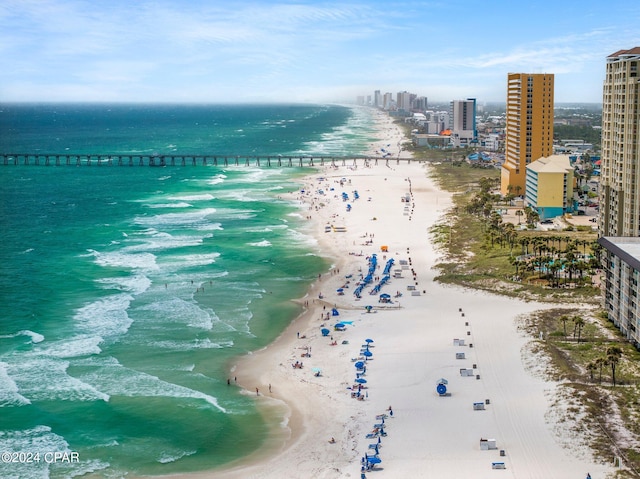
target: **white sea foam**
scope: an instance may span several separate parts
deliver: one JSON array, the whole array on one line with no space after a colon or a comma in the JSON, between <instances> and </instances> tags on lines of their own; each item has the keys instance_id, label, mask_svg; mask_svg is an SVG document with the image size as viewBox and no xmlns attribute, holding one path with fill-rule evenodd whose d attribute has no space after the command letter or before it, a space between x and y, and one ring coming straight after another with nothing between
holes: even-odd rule
<instances>
[{"instance_id":1,"label":"white sea foam","mask_svg":"<svg viewBox=\"0 0 640 479\"><path fill-rule=\"evenodd\" d=\"M149 289L152 283L148 277L142 274L134 274L136 275L121 277L113 277L97 279L96 282L103 285L104 289L117 289L117 290L129 292L135 295L141 294Z\"/></svg>"},{"instance_id":2,"label":"white sea foam","mask_svg":"<svg viewBox=\"0 0 640 479\"><path fill-rule=\"evenodd\" d=\"M19 430L0 430L0 451L9 451L29 453L33 454L40 453L41 461L37 462L10 462L0 461L0 477L5 478L36 479L48 478L51 465L44 460L44 453L49 452L71 452L64 438L52 432L51 428L43 425L29 429Z\"/></svg>"},{"instance_id":3,"label":"white sea foam","mask_svg":"<svg viewBox=\"0 0 640 479\"><path fill-rule=\"evenodd\" d=\"M200 339L196 338L196 339L185 341L174 341L170 340L162 341L156 341L151 344L153 347L172 350L181 350L214 349L221 349L231 347L235 344L232 340L226 341L213 342L208 338ZM189 371L193 371L192 367Z\"/></svg>"},{"instance_id":4,"label":"white sea foam","mask_svg":"<svg viewBox=\"0 0 640 479\"><path fill-rule=\"evenodd\" d=\"M171 452L165 451L158 457L157 461L163 464L174 462L184 457L190 456L196 454L197 452L195 449L190 451L179 451Z\"/></svg>"},{"instance_id":5,"label":"white sea foam","mask_svg":"<svg viewBox=\"0 0 640 479\"><path fill-rule=\"evenodd\" d=\"M0 335L0 339L6 339L15 338L21 336L26 336L30 338L32 344L36 344L41 342L45 339L43 335L29 330L22 330L16 333L7 335Z\"/></svg>"},{"instance_id":6,"label":"white sea foam","mask_svg":"<svg viewBox=\"0 0 640 479\"><path fill-rule=\"evenodd\" d=\"M288 229L286 233L286 240L291 243L308 248L312 248L317 247L318 242L315 238L310 235L306 234L294 229Z\"/></svg>"},{"instance_id":7,"label":"white sea foam","mask_svg":"<svg viewBox=\"0 0 640 479\"><path fill-rule=\"evenodd\" d=\"M252 228L250 227L243 230L249 233L267 233L272 232L275 230L280 230L287 229L288 225L284 224L281 224L277 225L268 225L270 226Z\"/></svg>"},{"instance_id":8,"label":"white sea foam","mask_svg":"<svg viewBox=\"0 0 640 479\"><path fill-rule=\"evenodd\" d=\"M185 202L178 202L176 203L165 203L147 204L146 206L150 208L188 208L193 206L189 203Z\"/></svg>"},{"instance_id":9,"label":"white sea foam","mask_svg":"<svg viewBox=\"0 0 640 479\"><path fill-rule=\"evenodd\" d=\"M83 335L105 339L125 334L128 330L132 322L127 313L127 311L133 298L130 294L123 293L105 297L90 303L82 307L76 311L74 318L78 332Z\"/></svg>"},{"instance_id":10,"label":"white sea foam","mask_svg":"<svg viewBox=\"0 0 640 479\"><path fill-rule=\"evenodd\" d=\"M214 322L218 322L219 319L212 310L203 310L197 303L173 297L167 300L158 301L136 308L135 311L149 311L153 312L154 321L162 321L186 323L188 326L205 330L211 330Z\"/></svg>"},{"instance_id":11,"label":"white sea foam","mask_svg":"<svg viewBox=\"0 0 640 479\"><path fill-rule=\"evenodd\" d=\"M216 398L196 390L164 381L155 376L125 367L112 358L102 361L102 366L96 370L78 376L87 383L94 384L102 390L107 392L111 396L138 397L170 397L201 400L213 406L224 413L226 409L219 405Z\"/></svg>"},{"instance_id":12,"label":"white sea foam","mask_svg":"<svg viewBox=\"0 0 640 479\"><path fill-rule=\"evenodd\" d=\"M209 201L215 199L214 195L207 193L202 194L188 195L179 195L171 196L167 199L173 200L184 201Z\"/></svg>"},{"instance_id":13,"label":"white sea foam","mask_svg":"<svg viewBox=\"0 0 640 479\"><path fill-rule=\"evenodd\" d=\"M101 253L94 250L87 250L95 257L94 261L97 264L104 267L108 267L132 269L136 269L150 271L157 270L156 259L155 255L148 253L137 253L133 254L120 251L105 253Z\"/></svg>"},{"instance_id":14,"label":"white sea foam","mask_svg":"<svg viewBox=\"0 0 640 479\"><path fill-rule=\"evenodd\" d=\"M19 388L7 372L7 363L0 362L0 407L11 406L20 406L30 404L32 403L30 401L19 393Z\"/></svg>"},{"instance_id":15,"label":"white sea foam","mask_svg":"<svg viewBox=\"0 0 640 479\"><path fill-rule=\"evenodd\" d=\"M109 401L109 396L88 383L67 374L69 362L64 360L54 358L33 352L13 356L7 366L7 372L17 386L20 394L31 401L53 401L57 400L76 401L93 401L98 400Z\"/></svg>"},{"instance_id":16,"label":"white sea foam","mask_svg":"<svg viewBox=\"0 0 640 479\"><path fill-rule=\"evenodd\" d=\"M207 184L211 186L223 183L224 182L226 177L223 175L218 175L218 176L211 179L206 182Z\"/></svg>"},{"instance_id":17,"label":"white sea foam","mask_svg":"<svg viewBox=\"0 0 640 479\"><path fill-rule=\"evenodd\" d=\"M249 246L260 247L268 247L272 246L271 242L270 242L267 240L263 240L259 242L247 243Z\"/></svg>"},{"instance_id":18,"label":"white sea foam","mask_svg":"<svg viewBox=\"0 0 640 479\"><path fill-rule=\"evenodd\" d=\"M143 226L157 227L161 226L182 227L194 226L203 222L207 219L207 217L216 213L216 208L205 208L200 210L182 212L180 213L168 213L159 215L145 216L137 216L134 220L136 224Z\"/></svg>"},{"instance_id":19,"label":"white sea foam","mask_svg":"<svg viewBox=\"0 0 640 479\"><path fill-rule=\"evenodd\" d=\"M178 271L185 268L189 268L197 266L206 266L215 263L220 254L220 253L215 252L213 253L194 254L181 256L166 256L162 258L160 264L165 273ZM214 277L221 277L220 272Z\"/></svg>"},{"instance_id":20,"label":"white sea foam","mask_svg":"<svg viewBox=\"0 0 640 479\"><path fill-rule=\"evenodd\" d=\"M44 355L52 358L67 359L90 355L101 354L101 349L99 346L103 339L101 336L75 336L75 337L63 340L49 342L40 349L38 351Z\"/></svg>"},{"instance_id":21,"label":"white sea foam","mask_svg":"<svg viewBox=\"0 0 640 479\"><path fill-rule=\"evenodd\" d=\"M167 233L155 232L151 235L147 234L144 238L138 238L137 243L126 246L122 249L122 253L128 254L155 251L161 251L171 249L193 246L198 246L202 244L203 240L212 236L211 233L196 235L174 235Z\"/></svg>"}]
</instances>

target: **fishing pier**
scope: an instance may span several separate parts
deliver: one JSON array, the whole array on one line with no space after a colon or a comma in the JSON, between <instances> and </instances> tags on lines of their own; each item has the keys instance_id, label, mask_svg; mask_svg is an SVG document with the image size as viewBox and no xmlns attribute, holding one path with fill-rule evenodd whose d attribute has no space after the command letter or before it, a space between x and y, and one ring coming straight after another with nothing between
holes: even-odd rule
<instances>
[{"instance_id":1,"label":"fishing pier","mask_svg":"<svg viewBox=\"0 0 640 479\"><path fill-rule=\"evenodd\" d=\"M0 165L9 166L27 165L38 166L133 166L154 167L199 166L229 167L234 166L274 167L303 167L340 166L368 166L377 165L381 163L387 165L421 161L411 158L393 158L389 156L313 156L277 155L267 156L223 155L151 154L147 155L141 154L32 154L25 153L19 154L2 153L0 157Z\"/></svg>"}]
</instances>

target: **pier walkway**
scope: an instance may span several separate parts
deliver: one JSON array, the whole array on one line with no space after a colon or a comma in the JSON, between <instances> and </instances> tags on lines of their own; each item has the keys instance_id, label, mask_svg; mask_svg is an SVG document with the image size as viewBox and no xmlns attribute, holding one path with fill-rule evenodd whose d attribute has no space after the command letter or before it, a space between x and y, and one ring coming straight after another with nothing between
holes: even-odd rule
<instances>
[{"instance_id":1,"label":"pier walkway","mask_svg":"<svg viewBox=\"0 0 640 479\"><path fill-rule=\"evenodd\" d=\"M18 154L0 153L0 165L9 166L27 165L44 166L131 166L159 167L182 166L218 166L222 167L237 166L278 167L312 167L329 165L336 166L378 165L380 163L388 165L392 163L396 164L420 161L412 158L375 157L367 156L277 156L188 155L177 154L163 155L138 155L80 154L32 154L24 153Z\"/></svg>"}]
</instances>

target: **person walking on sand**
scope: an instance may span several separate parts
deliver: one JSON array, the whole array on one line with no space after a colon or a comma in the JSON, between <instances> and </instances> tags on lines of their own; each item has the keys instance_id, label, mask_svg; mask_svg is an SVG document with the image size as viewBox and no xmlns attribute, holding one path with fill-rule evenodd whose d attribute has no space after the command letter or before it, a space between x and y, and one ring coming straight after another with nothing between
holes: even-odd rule
<instances>
[{"instance_id":1,"label":"person walking on sand","mask_svg":"<svg viewBox=\"0 0 640 479\"><path fill-rule=\"evenodd\" d=\"M259 390L256 386L256 394L258 397L259 393Z\"/></svg>"}]
</instances>

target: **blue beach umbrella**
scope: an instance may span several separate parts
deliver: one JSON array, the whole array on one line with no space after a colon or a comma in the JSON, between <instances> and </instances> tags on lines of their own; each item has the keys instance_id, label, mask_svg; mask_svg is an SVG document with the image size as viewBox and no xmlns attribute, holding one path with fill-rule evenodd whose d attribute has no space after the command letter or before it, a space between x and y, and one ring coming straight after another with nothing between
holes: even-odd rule
<instances>
[{"instance_id":1,"label":"blue beach umbrella","mask_svg":"<svg viewBox=\"0 0 640 479\"><path fill-rule=\"evenodd\" d=\"M367 380L362 378L358 378L354 381L361 384L367 383Z\"/></svg>"},{"instance_id":2,"label":"blue beach umbrella","mask_svg":"<svg viewBox=\"0 0 640 479\"><path fill-rule=\"evenodd\" d=\"M370 464L378 464L382 462L380 458L376 457L368 457L367 460Z\"/></svg>"},{"instance_id":3,"label":"blue beach umbrella","mask_svg":"<svg viewBox=\"0 0 640 479\"><path fill-rule=\"evenodd\" d=\"M326 328L322 328L324 329L321 329L321 332L323 336L328 336L330 332L330 330Z\"/></svg>"},{"instance_id":4,"label":"blue beach umbrella","mask_svg":"<svg viewBox=\"0 0 640 479\"><path fill-rule=\"evenodd\" d=\"M367 350L363 352L363 355L366 357L371 357L373 355L371 351Z\"/></svg>"},{"instance_id":5,"label":"blue beach umbrella","mask_svg":"<svg viewBox=\"0 0 640 479\"><path fill-rule=\"evenodd\" d=\"M360 361L359 361L355 363L355 367L358 369L362 369L364 366L364 362Z\"/></svg>"},{"instance_id":6,"label":"blue beach umbrella","mask_svg":"<svg viewBox=\"0 0 640 479\"><path fill-rule=\"evenodd\" d=\"M372 339L365 339L365 342L369 343L373 343L375 341Z\"/></svg>"}]
</instances>

